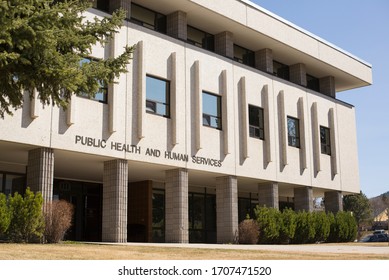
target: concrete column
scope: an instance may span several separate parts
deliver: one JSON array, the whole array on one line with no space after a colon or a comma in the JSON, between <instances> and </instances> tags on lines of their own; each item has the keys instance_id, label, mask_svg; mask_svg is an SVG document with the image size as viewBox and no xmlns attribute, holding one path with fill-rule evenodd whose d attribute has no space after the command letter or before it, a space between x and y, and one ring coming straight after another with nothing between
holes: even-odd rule
<instances>
[{"instance_id":1,"label":"concrete column","mask_svg":"<svg viewBox=\"0 0 389 280\"><path fill-rule=\"evenodd\" d=\"M255 54L255 68L273 74L273 54L271 49L261 49L263 50L256 51Z\"/></svg>"},{"instance_id":2,"label":"concrete column","mask_svg":"<svg viewBox=\"0 0 389 280\"><path fill-rule=\"evenodd\" d=\"M53 149L49 148L38 148L29 151L28 156L27 179L27 187L29 187L31 191L35 192L39 192L43 195L44 202L51 202L53 195L53 189L54 167L54 154Z\"/></svg>"},{"instance_id":3,"label":"concrete column","mask_svg":"<svg viewBox=\"0 0 389 280\"><path fill-rule=\"evenodd\" d=\"M320 92L326 95L330 96L334 98L336 97L335 84L335 78L332 76L328 76L320 79L319 82Z\"/></svg>"},{"instance_id":4,"label":"concrete column","mask_svg":"<svg viewBox=\"0 0 389 280\"><path fill-rule=\"evenodd\" d=\"M258 187L258 202L259 206L271 207L272 208L279 209L279 202L278 187L278 183L274 182L269 182L271 183L263 184L259 184Z\"/></svg>"},{"instance_id":5,"label":"concrete column","mask_svg":"<svg viewBox=\"0 0 389 280\"><path fill-rule=\"evenodd\" d=\"M233 242L235 238L238 234L238 199L237 178L233 176L227 176L223 177L218 177L216 180L216 195L217 217L217 243L229 243Z\"/></svg>"},{"instance_id":6,"label":"concrete column","mask_svg":"<svg viewBox=\"0 0 389 280\"><path fill-rule=\"evenodd\" d=\"M186 41L187 39L187 15L185 12L181 11L177 11L172 13L167 16L167 34L170 36Z\"/></svg>"},{"instance_id":7,"label":"concrete column","mask_svg":"<svg viewBox=\"0 0 389 280\"><path fill-rule=\"evenodd\" d=\"M215 35L215 51L216 53L233 59L234 55L233 33L229 32L230 31L226 31Z\"/></svg>"},{"instance_id":8,"label":"concrete column","mask_svg":"<svg viewBox=\"0 0 389 280\"><path fill-rule=\"evenodd\" d=\"M301 211L306 210L304 211L312 212L313 210L313 192L312 187L300 187L294 189L294 201L295 211Z\"/></svg>"},{"instance_id":9,"label":"concrete column","mask_svg":"<svg viewBox=\"0 0 389 280\"><path fill-rule=\"evenodd\" d=\"M103 187L103 206L102 229L102 242L113 242L122 243L127 242L127 207L128 199L127 201L128 193L128 162L125 160L114 160L110 161L104 162Z\"/></svg>"},{"instance_id":10,"label":"concrete column","mask_svg":"<svg viewBox=\"0 0 389 280\"><path fill-rule=\"evenodd\" d=\"M166 171L165 196L165 229L166 227L165 236L165 241L168 243L188 243L189 239L188 206L188 171L185 169L175 169Z\"/></svg>"},{"instance_id":11,"label":"concrete column","mask_svg":"<svg viewBox=\"0 0 389 280\"><path fill-rule=\"evenodd\" d=\"M110 0L109 5L109 9L111 13L121 8L126 11L126 18L129 19L131 18L131 0Z\"/></svg>"},{"instance_id":12,"label":"concrete column","mask_svg":"<svg viewBox=\"0 0 389 280\"><path fill-rule=\"evenodd\" d=\"M303 86L307 86L306 69L305 65L301 63L297 64L296 64L289 67L290 75L290 81L299 85Z\"/></svg>"},{"instance_id":13,"label":"concrete column","mask_svg":"<svg viewBox=\"0 0 389 280\"><path fill-rule=\"evenodd\" d=\"M339 191L327 191L329 192L325 192L324 202L325 204L325 208L326 212L331 212L336 213L340 211L343 211L343 206L342 193Z\"/></svg>"}]
</instances>

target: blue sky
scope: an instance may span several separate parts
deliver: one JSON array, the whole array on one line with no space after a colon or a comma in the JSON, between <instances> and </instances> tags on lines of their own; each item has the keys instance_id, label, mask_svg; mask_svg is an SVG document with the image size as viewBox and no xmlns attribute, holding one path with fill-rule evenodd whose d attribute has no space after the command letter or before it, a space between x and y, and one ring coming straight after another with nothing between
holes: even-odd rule
<instances>
[{"instance_id":1,"label":"blue sky","mask_svg":"<svg viewBox=\"0 0 389 280\"><path fill-rule=\"evenodd\" d=\"M327 0L323 1L301 0L251 0L256 4L345 50L373 65L373 85L336 94L338 98L355 106L356 110L359 165L361 189L369 198L389 191L389 61L389 0Z\"/></svg>"}]
</instances>

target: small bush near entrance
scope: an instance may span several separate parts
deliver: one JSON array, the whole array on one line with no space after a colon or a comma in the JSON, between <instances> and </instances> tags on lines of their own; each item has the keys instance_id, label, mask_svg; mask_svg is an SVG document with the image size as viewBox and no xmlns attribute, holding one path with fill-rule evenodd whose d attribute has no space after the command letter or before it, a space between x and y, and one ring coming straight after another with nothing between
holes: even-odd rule
<instances>
[{"instance_id":1,"label":"small bush near entrance","mask_svg":"<svg viewBox=\"0 0 389 280\"><path fill-rule=\"evenodd\" d=\"M259 227L260 236L259 243L264 244L283 244L287 243L302 244L322 242L349 242L355 240L357 232L357 225L354 217L348 212L339 212L335 215L331 213L319 212L309 212L301 211L296 213L288 208L282 211L272 208L258 207L254 210L256 217L256 221Z\"/></svg>"},{"instance_id":2,"label":"small bush near entrance","mask_svg":"<svg viewBox=\"0 0 389 280\"><path fill-rule=\"evenodd\" d=\"M13 196L9 197L8 203L10 214L10 223L6 235L8 239L14 242L35 242L39 241L43 234L44 228L44 221L42 211L42 207L43 199L40 193L33 194L28 187L23 198L17 191Z\"/></svg>"},{"instance_id":3,"label":"small bush near entrance","mask_svg":"<svg viewBox=\"0 0 389 280\"><path fill-rule=\"evenodd\" d=\"M279 210L273 208L261 207L257 207L254 211L258 225L260 230L260 234L259 243L266 244L272 244L279 243L280 233L282 221L281 214Z\"/></svg>"},{"instance_id":4,"label":"small bush near entrance","mask_svg":"<svg viewBox=\"0 0 389 280\"><path fill-rule=\"evenodd\" d=\"M44 213L45 221L45 231L44 233L45 241L49 243L57 243L62 241L67 231L70 227L72 223L72 218L74 210L72 204L64 200L57 200L46 204Z\"/></svg>"},{"instance_id":5,"label":"small bush near entrance","mask_svg":"<svg viewBox=\"0 0 389 280\"><path fill-rule=\"evenodd\" d=\"M257 244L259 235L259 229L257 223L252 219L247 219L242 221L239 225L239 244Z\"/></svg>"}]
</instances>

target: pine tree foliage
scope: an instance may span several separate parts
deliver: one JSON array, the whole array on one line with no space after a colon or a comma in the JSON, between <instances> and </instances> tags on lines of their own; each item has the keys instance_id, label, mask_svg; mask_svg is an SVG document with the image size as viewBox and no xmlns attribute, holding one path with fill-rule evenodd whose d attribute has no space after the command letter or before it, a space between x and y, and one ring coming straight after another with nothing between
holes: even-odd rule
<instances>
[{"instance_id":1,"label":"pine tree foliage","mask_svg":"<svg viewBox=\"0 0 389 280\"><path fill-rule=\"evenodd\" d=\"M98 90L101 83L112 83L121 73L126 72L126 66L131 58L133 47L125 47L122 54L118 57L81 64L80 61L84 58L90 56L92 46L99 44L105 45L122 24L125 17L124 11L120 10L111 16L102 19L86 20L83 14L91 5L91 0L0 0L0 117L4 117L5 113L12 114L12 109L20 108L23 103L23 93L27 91L31 95L36 89L43 104L55 104L65 108L72 94L86 94L92 97Z\"/></svg>"},{"instance_id":2,"label":"pine tree foliage","mask_svg":"<svg viewBox=\"0 0 389 280\"><path fill-rule=\"evenodd\" d=\"M344 211L351 211L359 227L362 222L363 222L368 220L372 218L372 211L371 206L369 200L363 192L360 192L360 194L357 194L345 196L343 198Z\"/></svg>"}]
</instances>

